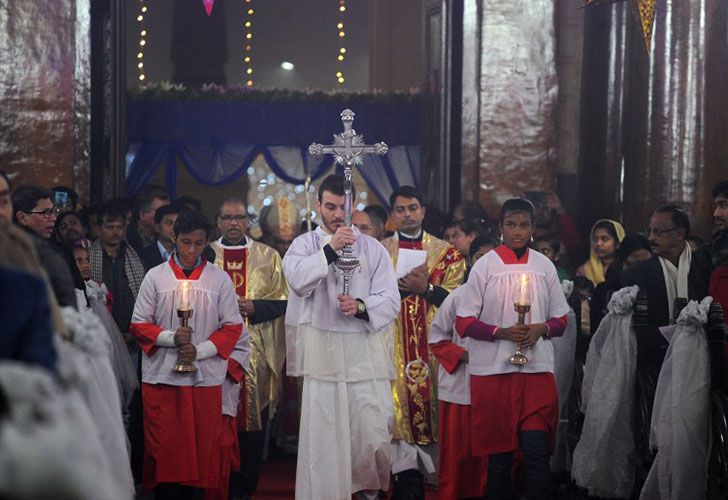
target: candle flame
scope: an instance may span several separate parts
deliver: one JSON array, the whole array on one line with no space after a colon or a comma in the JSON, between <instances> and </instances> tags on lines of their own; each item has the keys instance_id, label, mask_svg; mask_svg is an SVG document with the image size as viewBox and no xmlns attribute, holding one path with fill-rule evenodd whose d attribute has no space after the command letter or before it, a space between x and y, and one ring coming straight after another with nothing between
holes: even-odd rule
<instances>
[{"instance_id":1,"label":"candle flame","mask_svg":"<svg viewBox=\"0 0 728 500\"><path fill-rule=\"evenodd\" d=\"M180 305L182 310L190 310L189 298L190 282L185 280L181 281L181 282L181 294L182 296L180 301Z\"/></svg>"},{"instance_id":2,"label":"candle flame","mask_svg":"<svg viewBox=\"0 0 728 500\"><path fill-rule=\"evenodd\" d=\"M528 282L527 277L525 273L522 273L520 281L520 289L518 305L528 305Z\"/></svg>"}]
</instances>

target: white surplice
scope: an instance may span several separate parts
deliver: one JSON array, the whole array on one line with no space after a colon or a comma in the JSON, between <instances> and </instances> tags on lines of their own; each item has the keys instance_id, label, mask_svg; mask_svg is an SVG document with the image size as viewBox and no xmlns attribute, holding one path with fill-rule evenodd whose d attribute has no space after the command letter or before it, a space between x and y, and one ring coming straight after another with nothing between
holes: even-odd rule
<instances>
[{"instance_id":1,"label":"white surplice","mask_svg":"<svg viewBox=\"0 0 728 500\"><path fill-rule=\"evenodd\" d=\"M340 312L337 297L342 292L342 281L334 265L328 265L323 248L332 238L321 227L295 239L282 261L290 292L285 321L286 327L287 370L289 375L304 377L296 482L296 499L301 500L348 500L356 491L388 489L390 469L389 445L392 437L393 409L390 381L394 376L392 338L392 324L399 312L400 298L391 259L379 242L353 228L356 238L353 248L360 264L351 277L350 296L364 301L369 321L345 316Z\"/></svg>"}]
</instances>

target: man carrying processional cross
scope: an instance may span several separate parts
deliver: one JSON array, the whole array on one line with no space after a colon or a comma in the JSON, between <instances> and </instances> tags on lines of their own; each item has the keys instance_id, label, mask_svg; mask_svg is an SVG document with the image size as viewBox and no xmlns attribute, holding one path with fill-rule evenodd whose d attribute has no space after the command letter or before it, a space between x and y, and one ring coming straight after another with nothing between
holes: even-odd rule
<instances>
[{"instance_id":1,"label":"man carrying processional cross","mask_svg":"<svg viewBox=\"0 0 728 500\"><path fill-rule=\"evenodd\" d=\"M323 222L317 229L296 238L283 259L283 269L291 291L285 322L288 375L304 377L296 479L296 499L301 500L349 500L354 493L357 499L377 499L381 490L388 490L390 475L390 443L392 435L392 412L391 381L393 377L391 328L399 310L399 300L393 269L385 250L379 242L351 227L354 193L352 180L353 166L363 164L363 154L387 154L387 144L366 145L353 128L354 112L345 109L341 115L345 132L335 135L335 145L312 144L309 149L310 154L334 154L336 163L344 165L344 176L332 175L326 178L319 187L317 208Z\"/></svg>"}]
</instances>

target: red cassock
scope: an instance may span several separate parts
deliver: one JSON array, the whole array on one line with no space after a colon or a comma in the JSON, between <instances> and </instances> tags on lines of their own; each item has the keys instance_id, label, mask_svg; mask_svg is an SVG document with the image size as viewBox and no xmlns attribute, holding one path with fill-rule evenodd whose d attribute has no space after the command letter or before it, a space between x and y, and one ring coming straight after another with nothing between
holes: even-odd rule
<instances>
[{"instance_id":1,"label":"red cassock","mask_svg":"<svg viewBox=\"0 0 728 500\"><path fill-rule=\"evenodd\" d=\"M221 426L222 421L221 408L221 386L197 387L142 384L145 444L143 479L145 488L152 489L159 483L170 482L201 488L209 488L217 485L219 473Z\"/></svg>"},{"instance_id":2,"label":"red cassock","mask_svg":"<svg viewBox=\"0 0 728 500\"><path fill-rule=\"evenodd\" d=\"M519 450L518 432L533 430L545 431L549 436L552 449L558 422L558 397L554 378L552 373L511 373L492 376L471 376L472 436L472 454L477 455L487 455Z\"/></svg>"},{"instance_id":3,"label":"red cassock","mask_svg":"<svg viewBox=\"0 0 728 500\"><path fill-rule=\"evenodd\" d=\"M440 468L438 499L443 500L477 497L483 496L486 492L487 470L487 457L473 456L471 450L471 406L439 401Z\"/></svg>"},{"instance_id":4,"label":"red cassock","mask_svg":"<svg viewBox=\"0 0 728 500\"><path fill-rule=\"evenodd\" d=\"M439 500L453 500L461 498L480 497L486 494L487 457L473 456L471 444L471 406L440 400L439 405L439 421L440 465L438 495ZM463 348L450 341L443 341L435 344L430 344L430 349L442 367L450 374L458 368L464 352Z\"/></svg>"},{"instance_id":5,"label":"red cassock","mask_svg":"<svg viewBox=\"0 0 728 500\"><path fill-rule=\"evenodd\" d=\"M238 418L226 415L222 415L219 468L220 473L216 479L217 484L206 489L205 496L205 500L227 500L229 495L229 485L231 469L236 471L240 469L240 452L238 436ZM239 383L244 377L245 373L243 367L235 360L229 357L228 362L228 371L227 376Z\"/></svg>"},{"instance_id":6,"label":"red cassock","mask_svg":"<svg viewBox=\"0 0 728 500\"><path fill-rule=\"evenodd\" d=\"M717 266L711 276L709 288L709 295L712 296L715 301L722 305L725 320L728 324L728 265L724 265L722 266ZM724 357L727 364L728 364L728 345L726 345L724 349Z\"/></svg>"}]
</instances>

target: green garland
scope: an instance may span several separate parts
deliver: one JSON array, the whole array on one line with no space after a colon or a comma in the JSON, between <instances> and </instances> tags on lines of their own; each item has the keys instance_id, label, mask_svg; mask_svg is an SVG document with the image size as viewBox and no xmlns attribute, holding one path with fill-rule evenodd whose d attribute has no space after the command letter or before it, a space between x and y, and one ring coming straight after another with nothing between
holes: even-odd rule
<instances>
[{"instance_id":1,"label":"green garland","mask_svg":"<svg viewBox=\"0 0 728 500\"><path fill-rule=\"evenodd\" d=\"M213 84L204 85L200 88L189 88L184 85L167 82L149 84L129 90L129 100L134 101L152 101L167 100L171 101L252 102L285 103L325 103L332 102L346 104L378 103L383 104L415 104L421 102L422 94L417 88L407 91L385 93L380 91L368 92L314 91L303 91L280 89L252 89L242 86L224 86Z\"/></svg>"}]
</instances>

